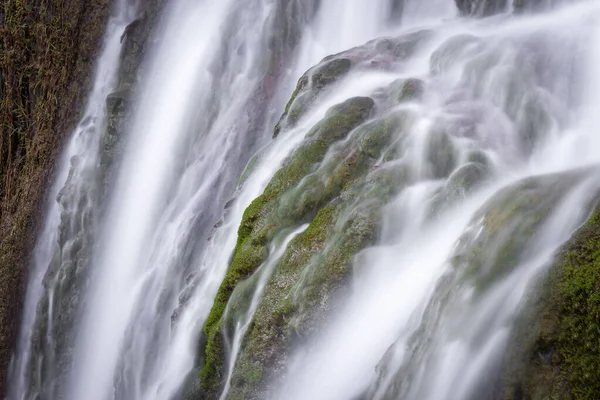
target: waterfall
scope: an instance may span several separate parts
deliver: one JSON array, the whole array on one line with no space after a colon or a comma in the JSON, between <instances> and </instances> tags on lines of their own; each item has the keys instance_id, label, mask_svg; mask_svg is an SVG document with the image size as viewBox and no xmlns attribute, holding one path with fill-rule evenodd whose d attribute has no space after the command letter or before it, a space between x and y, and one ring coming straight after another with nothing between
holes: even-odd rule
<instances>
[{"instance_id":1,"label":"waterfall","mask_svg":"<svg viewBox=\"0 0 600 400\"><path fill-rule=\"evenodd\" d=\"M536 17L511 21L497 20L468 25L463 22L444 22L433 45L421 54L425 62L416 64L405 76L425 77L440 61L445 69L426 84L431 93L418 113L426 126L433 119L445 119L454 112L452 102L458 107L501 107L508 117L519 90L539 91L554 113L545 139L540 141L528 159L514 160L515 152L520 146L518 132L521 114L515 109L517 119L504 126L502 120L481 118L476 134L491 134L481 140L505 140L491 147L501 155L494 177L480 190L432 222L427 213L444 182L426 181L409 187L387 207L381 245L369 249L358 259L356 268L368 271L353 277L353 292L332 320L313 341L297 349L288 375L273 398L302 399L368 398L377 399L471 399L488 398L484 391L507 348L519 310L530 297L536 279L550 263L554 253L586 217L598 189L597 169L587 172L558 197L536 234L519 240L526 240L527 250L500 281L481 289L477 280L462 276L457 279L457 254L482 244L490 265L499 257L505 237L494 242L481 239L486 229L484 210L491 208L494 200L527 179L535 179L544 173L559 173L599 163L598 153L588 152L597 140L594 129L589 126L590 106L597 103L597 91L583 94L583 115L573 108L577 79L572 75L581 56L578 44L583 37L593 38L600 4L585 3ZM544 54L544 71L525 71L521 78L511 64L522 60L529 69L538 55L527 61L518 57L523 48L539 42L538 50L544 53L545 40L556 41L571 49L569 55ZM427 154L418 143L426 133L417 123L411 134L414 147L407 150L408 161L423 175ZM466 35L483 39L461 53L461 60L443 59L445 46ZM582 74L593 89L598 79L593 70ZM520 87L510 87L512 79L522 79ZM469 141L458 141L456 145L468 149ZM497 279L489 272L481 280ZM463 93L448 93L458 87ZM490 45L498 50L482 50Z\"/></svg>"},{"instance_id":2,"label":"waterfall","mask_svg":"<svg viewBox=\"0 0 600 400\"><path fill-rule=\"evenodd\" d=\"M126 2L118 1L114 4L113 15L108 22L102 49L96 66L95 77L83 115L57 164L55 181L49 191L45 219L33 252L30 280L28 286L20 337L16 355L11 366L8 399L26 399L39 397L54 398L59 396L64 364L72 336L66 333L67 327L60 325L75 315L57 315L69 309L78 309L85 283L81 278L86 267L77 263L81 248L92 235L98 205L99 177L96 168L101 152L101 135L105 129L106 97L115 88L121 48L119 39L128 21L132 18L134 11Z\"/></svg>"},{"instance_id":3,"label":"waterfall","mask_svg":"<svg viewBox=\"0 0 600 400\"><path fill-rule=\"evenodd\" d=\"M123 1L115 1L83 116L60 157L32 258L19 340L11 366L8 399L122 400L213 399L344 399L471 400L489 397L495 391L526 313L560 249L592 213L600 190L596 131L600 78L594 68L598 65L600 1L532 2L411 0L174 0L163 3L135 79L124 84L120 72L126 30L152 13L159 2L140 2L143 12ZM129 92L126 122L112 132L110 104ZM108 141L119 149L109 168L104 159Z\"/></svg>"}]
</instances>

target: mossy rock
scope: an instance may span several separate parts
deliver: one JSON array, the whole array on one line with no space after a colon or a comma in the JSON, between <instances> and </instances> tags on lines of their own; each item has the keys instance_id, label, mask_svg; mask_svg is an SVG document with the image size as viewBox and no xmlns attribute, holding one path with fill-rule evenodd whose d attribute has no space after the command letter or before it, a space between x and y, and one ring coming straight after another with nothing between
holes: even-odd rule
<instances>
[{"instance_id":1,"label":"mossy rock","mask_svg":"<svg viewBox=\"0 0 600 400\"><path fill-rule=\"evenodd\" d=\"M532 294L526 310L521 316L513 337L514 345L506 358L504 371L501 380L503 387L503 399L521 398L534 400L555 399L592 400L600 397L600 212L597 206L593 214L562 248L557 255L549 273Z\"/></svg>"},{"instance_id":2,"label":"mossy rock","mask_svg":"<svg viewBox=\"0 0 600 400\"><path fill-rule=\"evenodd\" d=\"M260 160L260 155L258 154L254 154L250 159L246 165L237 182L236 183L236 188L242 187L245 182L246 182L248 178L252 173L254 171Z\"/></svg>"},{"instance_id":3,"label":"mossy rock","mask_svg":"<svg viewBox=\"0 0 600 400\"><path fill-rule=\"evenodd\" d=\"M498 280L510 273L519 262L529 256L529 245L554 209L559 205L565 194L586 176L585 170L528 178L500 191L474 216L474 221L481 220L481 230L469 231L459 239L459 246L453 258L453 264L460 269L464 279L472 280L476 288L484 290Z\"/></svg>"},{"instance_id":4,"label":"mossy rock","mask_svg":"<svg viewBox=\"0 0 600 400\"><path fill-rule=\"evenodd\" d=\"M480 150L476 150L469 152L467 156L467 162L471 163L475 163L479 164L485 168L491 168L492 164L492 162L489 157L484 151Z\"/></svg>"},{"instance_id":5,"label":"mossy rock","mask_svg":"<svg viewBox=\"0 0 600 400\"><path fill-rule=\"evenodd\" d=\"M273 137L277 137L283 127L293 127L312 105L318 96L324 89L345 76L351 70L352 62L346 58L336 58L325 61L306 72L298 81L296 88L287 104L281 117L275 128Z\"/></svg>"},{"instance_id":6,"label":"mossy rock","mask_svg":"<svg viewBox=\"0 0 600 400\"><path fill-rule=\"evenodd\" d=\"M262 299L244 338L231 380L230 398L263 398L264 383L285 366L285 356L293 344L312 333L318 325L319 316L326 315L350 274L353 258L362 249L375 241L379 230L381 210L386 203L414 177L409 165L383 162L384 153L393 144L400 148L407 128L412 122L412 114L406 110L391 112L367 122L375 103L370 98L356 97L331 108L323 119L308 132L304 141L274 176L263 193L246 210L238 232L238 243L227 275L222 285L204 330L207 338L206 363L200 375L201 383L209 398L216 397L221 389L226 354L223 345L232 335L235 321L246 311L256 276L255 271L265 257L252 257L255 251L264 251L282 230L308 222L308 229L291 241L264 290Z\"/></svg>"},{"instance_id":7,"label":"mossy rock","mask_svg":"<svg viewBox=\"0 0 600 400\"><path fill-rule=\"evenodd\" d=\"M382 207L411 180L412 174L407 166L378 169L356 180L343 191L341 195L319 210L306 231L291 242L274 272L266 288L261 302L245 338L242 352L238 358L232 379L232 384L228 398L241 398L258 399L265 398L265 384L285 370L287 358L291 349L297 344L307 339L318 330L326 316L336 308L336 300L351 276L354 257L363 249L376 241L380 228ZM260 370L260 380L252 380L259 374L247 372Z\"/></svg>"},{"instance_id":8,"label":"mossy rock","mask_svg":"<svg viewBox=\"0 0 600 400\"><path fill-rule=\"evenodd\" d=\"M238 231L238 240L232 262L217 294L213 307L205 325L204 332L207 338L206 355L206 363L200 374L202 385L209 393L216 393L221 384L220 377L224 357L223 340L223 331L221 321L231 295L239 282L251 276L264 260L267 253L267 245L278 232L299 222L323 205L332 197L336 195L336 191L331 191L326 194L321 193L306 201L307 206L303 208L297 207L295 201L289 202L283 200L302 180L319 166L332 144L347 137L349 133L368 118L374 103L372 99L365 97L357 97L348 100L330 109L322 121L311 130L303 143L292 155L288 161L275 175L267 186L263 194L259 197L246 209Z\"/></svg>"},{"instance_id":9,"label":"mossy rock","mask_svg":"<svg viewBox=\"0 0 600 400\"><path fill-rule=\"evenodd\" d=\"M391 96L396 99L399 104L407 102L416 102L421 100L424 93L425 85L424 81L414 78L410 78L408 79L400 79L395 81L390 84L390 88Z\"/></svg>"},{"instance_id":10,"label":"mossy rock","mask_svg":"<svg viewBox=\"0 0 600 400\"><path fill-rule=\"evenodd\" d=\"M450 38L447 40L435 50L431 56L430 63L430 70L433 75L440 75L447 72L458 63L464 60L466 55L481 43L480 39L472 35L466 34L462 34Z\"/></svg>"},{"instance_id":11,"label":"mossy rock","mask_svg":"<svg viewBox=\"0 0 600 400\"><path fill-rule=\"evenodd\" d=\"M456 170L449 178L445 184L435 196L433 200L430 212L431 216L436 216L444 209L455 205L479 188L491 176L491 171L489 166L476 162L469 162Z\"/></svg>"},{"instance_id":12,"label":"mossy rock","mask_svg":"<svg viewBox=\"0 0 600 400\"><path fill-rule=\"evenodd\" d=\"M414 374L420 374L420 366L427 364L431 356L429 343L435 342L437 334L451 321L440 319L440 315L456 318L449 309L464 306L465 292L469 291L469 302L477 302L494 292L496 284L511 274L516 264L536 257L532 243L544 235L544 228L550 214L574 189L590 176L591 170L580 170L528 178L511 185L500 191L481 207L457 245L452 261L453 265L438 281L434 294L425 309L421 325L408 341L399 342L390 348L377 367L378 378L368 393L383 392L382 398L389 399L401 398L410 387ZM577 281L558 287L554 273L551 282L529 288L524 295L533 303L514 325L516 327L499 363L490 368L486 377L475 390L471 397L498 400L586 399L597 398L574 395L568 387L570 366L560 372L554 363L562 362L562 356L556 352L558 344L547 339L557 332L556 316L559 315L554 301L548 301L565 290L569 291L581 284ZM590 295L599 289L600 267L588 276L584 269L577 272L586 275ZM395 345L408 346L404 364L398 366L393 364ZM598 366L596 357L580 358L582 370L591 371ZM592 325L598 309L595 305L584 310ZM577 381L595 389L596 381L582 379ZM585 354L585 342L580 342L580 354ZM562 304L569 308L573 303L571 297ZM592 334L586 343L598 337ZM566 321L564 326L570 329L571 323ZM584 302L586 306L590 305L588 296ZM581 332L585 331L587 325L583 324ZM571 256L580 252L577 248ZM466 336L473 334L467 330Z\"/></svg>"},{"instance_id":13,"label":"mossy rock","mask_svg":"<svg viewBox=\"0 0 600 400\"><path fill-rule=\"evenodd\" d=\"M429 135L425 150L425 158L429 167L429 174L436 179L440 179L448 177L457 166L458 159L457 150L450 136L442 130L434 129Z\"/></svg>"},{"instance_id":14,"label":"mossy rock","mask_svg":"<svg viewBox=\"0 0 600 400\"><path fill-rule=\"evenodd\" d=\"M414 31L399 37L394 40L395 44L394 50L393 52L395 57L400 60L404 60L407 59L415 54L418 48L431 38L434 34L433 31L424 29L425 30Z\"/></svg>"},{"instance_id":15,"label":"mossy rock","mask_svg":"<svg viewBox=\"0 0 600 400\"><path fill-rule=\"evenodd\" d=\"M317 66L311 76L311 87L318 89L322 89L328 85L336 81L347 74L351 70L352 64L352 60L345 58L336 58L321 65Z\"/></svg>"}]
</instances>

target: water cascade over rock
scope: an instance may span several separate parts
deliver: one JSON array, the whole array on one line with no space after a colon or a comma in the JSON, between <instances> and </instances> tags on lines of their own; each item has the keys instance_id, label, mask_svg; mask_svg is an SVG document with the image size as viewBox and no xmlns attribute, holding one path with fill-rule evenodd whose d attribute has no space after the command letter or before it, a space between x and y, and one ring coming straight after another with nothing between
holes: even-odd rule
<instances>
[{"instance_id":1,"label":"water cascade over rock","mask_svg":"<svg viewBox=\"0 0 600 400\"><path fill-rule=\"evenodd\" d=\"M600 161L597 108L600 103L600 1L404 0L262 0L238 1L159 0L117 5L109 23L85 114L57 165L59 169L33 256L20 341L13 358L8 399L123 400L182 399L438 400L600 398L600 271L598 264Z\"/></svg>"}]
</instances>

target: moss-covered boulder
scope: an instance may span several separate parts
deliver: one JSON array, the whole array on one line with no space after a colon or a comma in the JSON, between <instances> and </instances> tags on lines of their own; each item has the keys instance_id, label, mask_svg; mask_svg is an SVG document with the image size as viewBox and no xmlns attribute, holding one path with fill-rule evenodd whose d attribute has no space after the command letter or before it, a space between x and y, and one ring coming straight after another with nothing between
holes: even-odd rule
<instances>
[{"instance_id":1,"label":"moss-covered boulder","mask_svg":"<svg viewBox=\"0 0 600 400\"><path fill-rule=\"evenodd\" d=\"M440 339L445 345L443 330L452 329L452 324L470 321L464 310L477 310L469 305L487 301L499 284L518 267L537 257L535 242L544 236L549 218L574 188L590 176L593 170L583 169L568 172L528 178L500 190L473 216L471 223L456 245L449 269L438 282L433 296L427 305L419 327L408 341L401 343L406 353L399 367L394 359L395 345L390 348L377 367L378 379L368 392L382 394L385 399L400 398L414 388L411 382L415 379L421 379L422 366L432 366L439 354ZM527 295L530 303L514 326L512 337L502 359L491 367L487 377L479 382L472 398L509 399L589 399L574 392L597 394L597 382L592 373L598 366L595 355L598 351L598 337L595 332L597 306L596 302L598 278L597 269L574 269L565 265L579 259L578 254L581 249L570 244L571 252L564 252L559 258L558 267L554 267L550 281L530 288ZM480 346L488 337L489 332L473 327L474 331L458 329L456 340L467 346ZM569 354L571 364L563 364L561 372L554 363L565 362L565 357L556 352L560 345L565 346L562 354ZM426 388L419 387L420 394L428 392ZM596 224L597 220L593 218L588 223ZM587 357L586 351L590 351L593 356ZM560 317L563 322L559 330Z\"/></svg>"},{"instance_id":2,"label":"moss-covered boulder","mask_svg":"<svg viewBox=\"0 0 600 400\"><path fill-rule=\"evenodd\" d=\"M380 229L382 208L392 196L409 183L412 176L409 167L397 164L380 168L355 181L336 198L319 210L306 231L291 242L265 289L261 303L254 316L243 343L243 350L237 359L233 374L228 398L263 399L266 395L266 384L284 372L291 349L315 334L336 306L337 297L345 287L352 272L353 259L361 250L375 242Z\"/></svg>"},{"instance_id":3,"label":"moss-covered boulder","mask_svg":"<svg viewBox=\"0 0 600 400\"><path fill-rule=\"evenodd\" d=\"M473 281L475 287L483 290L512 271L520 262L528 257L529 246L539 232L540 228L550 214L560 203L570 188L580 181L582 172L574 172L565 174L556 174L526 179L500 192L491 199L473 219L481 221L481 229L471 230L461 237L458 249L453 258L453 264L461 269L464 278Z\"/></svg>"},{"instance_id":4,"label":"moss-covered boulder","mask_svg":"<svg viewBox=\"0 0 600 400\"><path fill-rule=\"evenodd\" d=\"M419 47L423 44L432 36L432 32L427 30L421 30L412 32L393 38L379 38L362 45L337 54L326 57L318 64L309 70L300 78L294 91L274 131L274 137L278 136L282 129L292 128L313 104L321 98L323 94L352 71L377 70L392 68L415 53ZM404 97L403 101L415 100L419 98L423 88L422 82L417 80L408 80L403 93L397 94Z\"/></svg>"},{"instance_id":5,"label":"moss-covered boulder","mask_svg":"<svg viewBox=\"0 0 600 400\"><path fill-rule=\"evenodd\" d=\"M374 105L373 99L365 97L357 97L333 107L327 112L325 117L308 133L305 141L291 156L287 162L275 175L261 196L254 200L245 212L238 231L238 240L231 265L218 293L204 329L208 342L206 349L206 362L201 374L202 385L210 392L216 393L221 384L221 371L223 364L224 352L222 339L221 320L232 292L239 282L251 276L264 260L267 253L267 244L280 230L293 225L311 216L337 193L333 190L311 198L304 196L304 206L298 207L290 199L295 193L293 189L308 175L312 173L323 161L330 145L347 137L351 131L367 119Z\"/></svg>"},{"instance_id":6,"label":"moss-covered boulder","mask_svg":"<svg viewBox=\"0 0 600 400\"><path fill-rule=\"evenodd\" d=\"M511 350L506 357L501 383L502 390L497 399L529 399L533 400L554 399L600 399L600 210L596 208L593 214L563 247L556 257L549 275L536 287L513 335Z\"/></svg>"},{"instance_id":7,"label":"moss-covered boulder","mask_svg":"<svg viewBox=\"0 0 600 400\"><path fill-rule=\"evenodd\" d=\"M275 128L274 137L277 137L280 131L284 127L292 127L308 109L313 103L320 92L330 85L344 77L350 70L352 66L352 61L347 58L335 58L330 60L325 60L315 67L306 72L299 80L295 90L286 106L283 114Z\"/></svg>"},{"instance_id":8,"label":"moss-covered boulder","mask_svg":"<svg viewBox=\"0 0 600 400\"><path fill-rule=\"evenodd\" d=\"M451 174L448 180L436 194L432 200L432 204L430 212L431 216L436 216L444 209L456 205L462 200L464 200L471 194L485 183L491 175L492 171L490 166L481 162L468 162Z\"/></svg>"},{"instance_id":9,"label":"moss-covered boulder","mask_svg":"<svg viewBox=\"0 0 600 400\"><path fill-rule=\"evenodd\" d=\"M425 82L419 79L415 78L411 78L407 79L402 79L394 81L390 86L390 93L391 97L397 100L397 103L401 103L421 100L424 93Z\"/></svg>"},{"instance_id":10,"label":"moss-covered boulder","mask_svg":"<svg viewBox=\"0 0 600 400\"><path fill-rule=\"evenodd\" d=\"M259 305L247 330L231 377L228 398L265 398L266 382L285 369L286 358L293 346L313 334L322 321L335 306L337 297L351 273L354 256L361 250L374 242L379 232L382 207L399 191L415 177L414 171L408 164L395 160L395 154L402 153L407 132L414 120L412 112L404 109L373 115L375 102L369 97L356 97L332 107L321 121L308 131L304 140L274 176L262 194L246 210L239 228L237 246L226 277L221 286L204 330L206 340L205 363L200 374L200 382L207 399L218 397L226 378L224 367L229 362L225 344L231 340L237 321L247 311L257 283L256 270L267 257L270 244L286 229L308 223L308 228L291 241L274 270L265 288ZM323 73L319 82L326 82L327 74Z\"/></svg>"}]
</instances>

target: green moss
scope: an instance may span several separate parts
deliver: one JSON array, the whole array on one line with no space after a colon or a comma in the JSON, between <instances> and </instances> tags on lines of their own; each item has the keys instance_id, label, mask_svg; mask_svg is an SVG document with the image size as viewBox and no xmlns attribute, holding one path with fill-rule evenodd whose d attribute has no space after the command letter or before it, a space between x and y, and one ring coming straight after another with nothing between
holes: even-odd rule
<instances>
[{"instance_id":1,"label":"green moss","mask_svg":"<svg viewBox=\"0 0 600 400\"><path fill-rule=\"evenodd\" d=\"M483 223L481 230L470 231L461 238L462 246L453 260L455 265L460 266L464 279L471 280L479 291L483 291L508 274L524 259L528 257L529 244L534 239L548 217L571 187L580 179L582 175L557 174L526 179L501 191L479 211L474 220L482 219Z\"/></svg>"},{"instance_id":2,"label":"green moss","mask_svg":"<svg viewBox=\"0 0 600 400\"><path fill-rule=\"evenodd\" d=\"M470 152L467 157L467 161L471 163L475 163L479 164L484 167L489 167L492 163L489 158L487 154L483 151L479 150L475 150L475 151Z\"/></svg>"},{"instance_id":3,"label":"green moss","mask_svg":"<svg viewBox=\"0 0 600 400\"><path fill-rule=\"evenodd\" d=\"M503 379L506 400L513 399L517 392L522 398L534 400L557 399L591 400L600 398L600 317L600 209L596 208L595 212L564 246L556 257L550 272L531 292L527 306L520 317L513 336L512 345L506 358Z\"/></svg>"},{"instance_id":4,"label":"green moss","mask_svg":"<svg viewBox=\"0 0 600 400\"><path fill-rule=\"evenodd\" d=\"M349 59L339 58L328 61L324 60L319 65L308 71L305 75L301 77L290 99L286 105L283 113L275 128L273 137L277 137L284 126L293 126L307 110L317 97L320 92L327 86L338 80L350 71L352 64Z\"/></svg>"},{"instance_id":5,"label":"green moss","mask_svg":"<svg viewBox=\"0 0 600 400\"><path fill-rule=\"evenodd\" d=\"M546 318L555 320L543 327L541 334L547 344L556 348L555 365L560 371L561 378L569 384L570 394L573 399L600 399L600 212L598 208L592 217L567 245L559 257L556 268L551 278L552 286L550 297L545 310Z\"/></svg>"},{"instance_id":6,"label":"green moss","mask_svg":"<svg viewBox=\"0 0 600 400\"><path fill-rule=\"evenodd\" d=\"M356 97L346 101L328 111L324 119L307 134L308 139L294 152L290 161L279 170L266 188L265 193L266 198L271 199L298 183L302 178L314 170L318 163L322 161L329 147L333 142L343 139L357 126L367 118L374 104L372 99L365 97Z\"/></svg>"},{"instance_id":7,"label":"green moss","mask_svg":"<svg viewBox=\"0 0 600 400\"><path fill-rule=\"evenodd\" d=\"M391 83L388 89L392 98L396 99L397 103L403 103L413 101L419 101L422 97L424 92L424 88L425 84L422 80L414 78L410 78L408 79L400 79L395 81Z\"/></svg>"},{"instance_id":8,"label":"green moss","mask_svg":"<svg viewBox=\"0 0 600 400\"><path fill-rule=\"evenodd\" d=\"M313 206L298 208L294 202L290 203L283 201L285 193L292 189L322 161L330 145L346 137L351 131L368 117L374 104L371 98L357 97L346 101L328 111L325 118L315 127L310 136L292 155L290 159L275 175L261 196L254 200L244 213L238 232L238 239L231 264L216 296L215 301L204 328L204 333L207 337L206 362L200 374L201 383L204 388L215 393L220 384L219 377L223 363L224 351L222 347L222 319L229 300L238 283L252 275L264 260L267 244L280 230L293 225L314 209L327 202L328 199L317 196L310 202Z\"/></svg>"},{"instance_id":9,"label":"green moss","mask_svg":"<svg viewBox=\"0 0 600 400\"><path fill-rule=\"evenodd\" d=\"M330 61L323 63L315 68L311 75L312 84L316 89L321 89L344 76L349 72L352 66L351 60L344 58L337 58Z\"/></svg>"},{"instance_id":10,"label":"green moss","mask_svg":"<svg viewBox=\"0 0 600 400\"><path fill-rule=\"evenodd\" d=\"M236 188L239 187L244 184L257 165L260 158L258 154L254 154L256 155L252 156L244 169L237 182L236 183Z\"/></svg>"},{"instance_id":11,"label":"green moss","mask_svg":"<svg viewBox=\"0 0 600 400\"><path fill-rule=\"evenodd\" d=\"M218 393L224 354L221 340L215 340L215 334L222 335L233 326L234 320L220 317L227 306L232 315L245 307L248 300L244 295L251 280L240 283L246 277L236 271L253 271L263 260L247 256L248 248L268 245L282 229L310 221L309 227L289 244L280 262L276 267L264 291L262 300L249 327L231 379L230 398L257 397L263 382L276 370L289 345L316 327L314 320L319 308L328 303L349 275L354 255L375 240L379 227L381 207L411 178L410 169L400 164L373 169L394 136L401 135L407 113L395 113L357 127L369 116L374 101L368 98L354 98L330 109L323 120L310 131L305 140L273 178L261 196L246 210L240 227L235 255L205 328L208 337L206 364L201 375L202 383L208 393ZM260 367L261 373L248 373ZM254 267L247 267L247 258Z\"/></svg>"},{"instance_id":12,"label":"green moss","mask_svg":"<svg viewBox=\"0 0 600 400\"><path fill-rule=\"evenodd\" d=\"M308 83L308 76L304 76L299 79L296 87L284 109L283 113L275 127L273 137L276 138L280 132L282 127L282 124L284 120L288 115L291 107L300 92L306 88Z\"/></svg>"},{"instance_id":13,"label":"green moss","mask_svg":"<svg viewBox=\"0 0 600 400\"><path fill-rule=\"evenodd\" d=\"M563 247L556 257L548 275L525 293L527 305L519 316L505 355L501 376L503 391L496 390L493 398L538 400L553 399L600 399L600 286L600 208L593 215ZM540 229L549 214L571 189L589 175L583 170L528 179L502 192L483 208L485 212L475 218L484 217L484 226L475 239L464 238L468 252L458 251L459 256L453 263L464 273L463 278L474 282L479 291L485 290L500 277L506 276L516 264L534 255L528 253L532 240L539 236Z\"/></svg>"},{"instance_id":14,"label":"green moss","mask_svg":"<svg viewBox=\"0 0 600 400\"><path fill-rule=\"evenodd\" d=\"M406 114L402 112L399 112L377 120L364 128L367 132L360 139L359 149L364 152L370 157L377 160L382 156L382 152L390 141L392 135L398 131L402 126L407 118Z\"/></svg>"},{"instance_id":15,"label":"green moss","mask_svg":"<svg viewBox=\"0 0 600 400\"><path fill-rule=\"evenodd\" d=\"M409 181L410 173L406 166L394 168L381 168L348 184L341 194L318 211L307 229L290 243L266 288L263 297L244 342L244 350L238 358L232 381L231 396L249 391L259 398L262 383L277 371L287 351L294 343L318 329L318 317L333 306L335 296L350 275L354 258L358 252L375 241L379 230L382 206ZM249 385L241 376L246 365L262 365L264 378L258 384Z\"/></svg>"}]
</instances>

